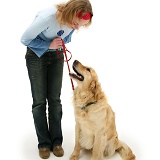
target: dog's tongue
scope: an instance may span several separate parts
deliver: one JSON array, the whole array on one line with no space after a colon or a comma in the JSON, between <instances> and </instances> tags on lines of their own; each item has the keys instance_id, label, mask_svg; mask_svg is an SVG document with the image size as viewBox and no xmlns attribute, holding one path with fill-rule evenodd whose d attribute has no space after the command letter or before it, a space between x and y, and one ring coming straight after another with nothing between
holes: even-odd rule
<instances>
[{"instance_id":1,"label":"dog's tongue","mask_svg":"<svg viewBox=\"0 0 160 160\"><path fill-rule=\"evenodd\" d=\"M77 79L81 81L83 80L83 77L80 75L70 72L69 75L72 77Z\"/></svg>"},{"instance_id":2,"label":"dog's tongue","mask_svg":"<svg viewBox=\"0 0 160 160\"><path fill-rule=\"evenodd\" d=\"M68 74L73 75L80 78L82 77L77 74L72 72L71 72Z\"/></svg>"},{"instance_id":3,"label":"dog's tongue","mask_svg":"<svg viewBox=\"0 0 160 160\"><path fill-rule=\"evenodd\" d=\"M70 72L69 71L69 75L72 75L76 73Z\"/></svg>"}]
</instances>

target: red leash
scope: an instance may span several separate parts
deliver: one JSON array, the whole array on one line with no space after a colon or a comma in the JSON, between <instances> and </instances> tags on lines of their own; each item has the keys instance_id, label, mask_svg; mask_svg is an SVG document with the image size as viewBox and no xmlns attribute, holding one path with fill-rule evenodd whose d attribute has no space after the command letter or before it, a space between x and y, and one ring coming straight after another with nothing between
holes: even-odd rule
<instances>
[{"instance_id":1,"label":"red leash","mask_svg":"<svg viewBox=\"0 0 160 160\"><path fill-rule=\"evenodd\" d=\"M65 45L63 39L62 42L62 49L63 47L62 51L60 51L57 49L56 51L59 58L65 62L67 62L68 70L70 74L70 69L68 61L72 58L72 55L70 51L68 51ZM61 59L59 56L60 52L61 54L63 52L65 56L65 58L66 60ZM74 89L74 85L72 80L70 77L72 88L73 91ZM67 53L65 52L69 52L71 56L68 60L67 58Z\"/></svg>"}]
</instances>

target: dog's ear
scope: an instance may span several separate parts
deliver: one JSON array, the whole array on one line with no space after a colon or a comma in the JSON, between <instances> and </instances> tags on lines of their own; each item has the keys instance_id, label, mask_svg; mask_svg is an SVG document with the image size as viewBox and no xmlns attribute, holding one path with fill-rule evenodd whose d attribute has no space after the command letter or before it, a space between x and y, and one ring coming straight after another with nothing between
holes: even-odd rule
<instances>
[{"instance_id":1,"label":"dog's ear","mask_svg":"<svg viewBox=\"0 0 160 160\"><path fill-rule=\"evenodd\" d=\"M91 82L90 87L91 92L94 94L95 100L97 100L101 98L101 94L99 93L102 93L101 87L100 83L94 80L94 81Z\"/></svg>"},{"instance_id":2,"label":"dog's ear","mask_svg":"<svg viewBox=\"0 0 160 160\"><path fill-rule=\"evenodd\" d=\"M92 81L90 84L90 89L93 90L96 86L96 81Z\"/></svg>"}]
</instances>

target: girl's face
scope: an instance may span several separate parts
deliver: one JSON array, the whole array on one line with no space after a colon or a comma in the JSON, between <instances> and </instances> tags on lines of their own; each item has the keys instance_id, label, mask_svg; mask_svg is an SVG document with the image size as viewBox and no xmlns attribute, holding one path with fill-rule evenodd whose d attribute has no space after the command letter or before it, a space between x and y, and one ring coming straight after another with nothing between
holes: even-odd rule
<instances>
[{"instance_id":1,"label":"girl's face","mask_svg":"<svg viewBox=\"0 0 160 160\"><path fill-rule=\"evenodd\" d=\"M70 28L77 30L81 27L87 24L87 22L88 24L90 20L79 19L78 17L77 17L73 19L73 24L68 24L67 26Z\"/></svg>"}]
</instances>

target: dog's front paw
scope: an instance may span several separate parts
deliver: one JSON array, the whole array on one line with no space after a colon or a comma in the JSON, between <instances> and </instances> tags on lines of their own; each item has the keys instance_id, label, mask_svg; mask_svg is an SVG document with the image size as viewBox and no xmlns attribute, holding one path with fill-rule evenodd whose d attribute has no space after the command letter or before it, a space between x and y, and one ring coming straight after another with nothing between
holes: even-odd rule
<instances>
[{"instance_id":1,"label":"dog's front paw","mask_svg":"<svg viewBox=\"0 0 160 160\"><path fill-rule=\"evenodd\" d=\"M74 155L71 155L70 158L70 160L78 160L78 156Z\"/></svg>"}]
</instances>

